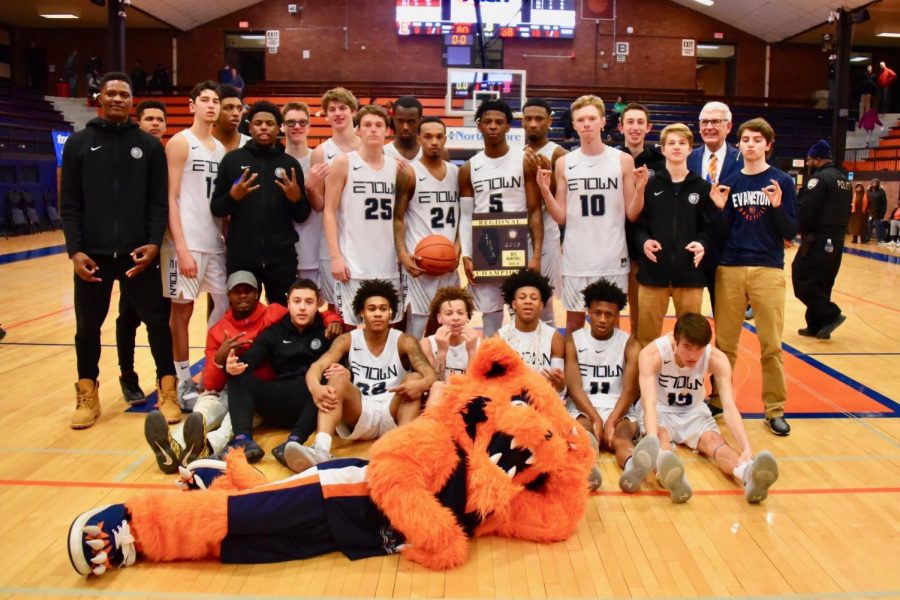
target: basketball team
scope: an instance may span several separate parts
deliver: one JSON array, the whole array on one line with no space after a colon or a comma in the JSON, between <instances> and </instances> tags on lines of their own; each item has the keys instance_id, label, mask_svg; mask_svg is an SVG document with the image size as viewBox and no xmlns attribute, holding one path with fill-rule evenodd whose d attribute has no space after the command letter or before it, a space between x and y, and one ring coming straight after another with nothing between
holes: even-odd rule
<instances>
[{"instance_id":1,"label":"basketball team","mask_svg":"<svg viewBox=\"0 0 900 600\"><path fill-rule=\"evenodd\" d=\"M325 92L320 106L332 135L312 150L306 141L312 115L304 103L257 102L242 113L241 93L230 86L201 81L189 94L193 123L162 145L167 108L157 100L139 103L133 123L131 83L124 73L108 73L101 82L101 115L69 139L63 157L61 207L66 243L74 268L78 378L72 428L90 428L100 417L99 381L100 332L117 279L121 293L116 331L123 396L133 406L148 402L134 371L134 330L144 322L156 368L157 409L147 415L144 434L161 470L191 483L195 463L240 447L251 463L266 455L253 433L261 423L288 432L270 454L294 473L330 459L334 435L347 440L371 440L416 418L428 402L440 402L442 382L466 369L483 337L500 336L555 388L572 416L588 431L597 452L612 452L621 470L620 490L634 493L653 471L676 504L687 501L693 493L674 443L704 454L743 488L748 503L762 502L778 476L777 462L769 451L754 453L735 401L731 376L746 310L751 306L761 347L762 395L767 427L777 436L789 435L781 344L785 298L784 245L797 231L796 193L790 176L765 162L775 134L765 119L752 119L737 127L738 147L725 143L733 125L728 105L710 101L699 114L701 145L684 123L663 128L659 146L645 144L652 117L642 104L627 104L618 123L626 144L620 149L604 144L605 106L600 98L586 94L570 104L578 148L569 151L547 139L553 111L547 101L531 97L523 107L524 149L508 143L513 110L502 100L484 100L474 116L485 147L459 167L447 161L447 129L440 118L424 116L421 101L409 95L395 101L392 115L378 105L360 106L351 91L338 87ZM500 281L475 276L472 220L488 212L528 215L528 266ZM197 299L211 297L202 374L197 384L190 369L188 329ZM704 287L709 291L717 331L700 312ZM677 317L673 333L661 335L671 298ZM566 308L565 337L554 322L554 301ZM736 444L727 442L716 423L721 414ZM600 488L600 471L595 467L585 485ZM618 327L627 304L631 334ZM471 326L475 311L481 313L482 332ZM460 265L469 285L461 288Z\"/></svg>"}]
</instances>

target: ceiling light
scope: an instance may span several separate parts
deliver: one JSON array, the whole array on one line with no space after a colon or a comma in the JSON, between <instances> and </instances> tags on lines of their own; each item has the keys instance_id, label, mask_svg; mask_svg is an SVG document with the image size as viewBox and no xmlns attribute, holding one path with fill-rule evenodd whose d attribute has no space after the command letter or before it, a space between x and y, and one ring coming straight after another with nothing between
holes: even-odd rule
<instances>
[{"instance_id":1,"label":"ceiling light","mask_svg":"<svg viewBox=\"0 0 900 600\"><path fill-rule=\"evenodd\" d=\"M49 19L78 19L80 16L70 13L46 13L44 14L40 14L41 17Z\"/></svg>"},{"instance_id":2,"label":"ceiling light","mask_svg":"<svg viewBox=\"0 0 900 600\"><path fill-rule=\"evenodd\" d=\"M720 49L720 45L701 44L697 44L697 49L704 50L716 50Z\"/></svg>"},{"instance_id":3,"label":"ceiling light","mask_svg":"<svg viewBox=\"0 0 900 600\"><path fill-rule=\"evenodd\" d=\"M877 37L898 38L900 38L900 33L892 32L883 32L877 34L876 33Z\"/></svg>"},{"instance_id":4,"label":"ceiling light","mask_svg":"<svg viewBox=\"0 0 900 600\"><path fill-rule=\"evenodd\" d=\"M705 6L713 6L714 2L713 0L693 0L696 2Z\"/></svg>"},{"instance_id":5,"label":"ceiling light","mask_svg":"<svg viewBox=\"0 0 900 600\"><path fill-rule=\"evenodd\" d=\"M857 56L850 59L850 62L865 62L870 60L870 58L866 56Z\"/></svg>"},{"instance_id":6,"label":"ceiling light","mask_svg":"<svg viewBox=\"0 0 900 600\"><path fill-rule=\"evenodd\" d=\"M240 38L246 40L261 40L265 39L265 35L240 35Z\"/></svg>"}]
</instances>

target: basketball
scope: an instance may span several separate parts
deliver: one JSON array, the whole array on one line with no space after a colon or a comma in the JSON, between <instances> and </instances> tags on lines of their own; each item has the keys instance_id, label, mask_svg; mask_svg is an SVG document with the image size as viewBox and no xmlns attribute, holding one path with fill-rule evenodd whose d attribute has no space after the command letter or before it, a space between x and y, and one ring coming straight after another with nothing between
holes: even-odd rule
<instances>
[{"instance_id":1,"label":"basketball","mask_svg":"<svg viewBox=\"0 0 900 600\"><path fill-rule=\"evenodd\" d=\"M420 241L415 250L415 254L418 258L416 264L429 275L436 276L451 272L457 265L457 255L455 245L444 236L435 234L427 236Z\"/></svg>"}]
</instances>

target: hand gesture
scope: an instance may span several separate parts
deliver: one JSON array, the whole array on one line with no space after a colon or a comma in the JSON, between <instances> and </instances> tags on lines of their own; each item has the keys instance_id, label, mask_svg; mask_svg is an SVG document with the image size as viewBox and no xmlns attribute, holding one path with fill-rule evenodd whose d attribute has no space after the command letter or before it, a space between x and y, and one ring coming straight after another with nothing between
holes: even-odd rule
<instances>
[{"instance_id":1,"label":"hand gesture","mask_svg":"<svg viewBox=\"0 0 900 600\"><path fill-rule=\"evenodd\" d=\"M645 256L652 262L656 264L658 260L655 253L662 250L662 246L657 240L649 239L644 244L643 249Z\"/></svg>"},{"instance_id":2,"label":"hand gesture","mask_svg":"<svg viewBox=\"0 0 900 600\"><path fill-rule=\"evenodd\" d=\"M75 273L78 277L87 282L101 282L100 278L95 276L99 269L95 262L86 254L82 252L77 252L71 256Z\"/></svg>"},{"instance_id":3,"label":"hand gesture","mask_svg":"<svg viewBox=\"0 0 900 600\"><path fill-rule=\"evenodd\" d=\"M214 363L221 365L225 365L228 357L232 350L238 349L242 346L249 345L250 341L243 339L247 332L239 332L233 336L225 329L223 342L217 351L214 357Z\"/></svg>"},{"instance_id":4,"label":"hand gesture","mask_svg":"<svg viewBox=\"0 0 900 600\"><path fill-rule=\"evenodd\" d=\"M694 254L693 262L694 268L698 267L704 256L705 252L703 245L695 241L693 241L686 246L685 247L686 250Z\"/></svg>"},{"instance_id":5,"label":"hand gesture","mask_svg":"<svg viewBox=\"0 0 900 600\"><path fill-rule=\"evenodd\" d=\"M469 257L462 257L463 265L465 274L469 284L472 285L477 285L476 280L474 273L474 267L472 259Z\"/></svg>"},{"instance_id":6,"label":"hand gesture","mask_svg":"<svg viewBox=\"0 0 900 600\"><path fill-rule=\"evenodd\" d=\"M197 277L198 270L196 262L188 249L180 249L176 251L179 271L184 277L193 278Z\"/></svg>"},{"instance_id":7,"label":"hand gesture","mask_svg":"<svg viewBox=\"0 0 900 600\"><path fill-rule=\"evenodd\" d=\"M471 326L467 324L462 329L461 335L465 342L467 352L470 356L476 351L479 340L479 336Z\"/></svg>"},{"instance_id":8,"label":"hand gesture","mask_svg":"<svg viewBox=\"0 0 900 600\"><path fill-rule=\"evenodd\" d=\"M277 177L274 179L275 183L284 193L287 199L291 202L298 202L302 196L301 191L296 179L296 169L292 167L289 175L285 174L284 178L285 184Z\"/></svg>"},{"instance_id":9,"label":"hand gesture","mask_svg":"<svg viewBox=\"0 0 900 600\"><path fill-rule=\"evenodd\" d=\"M332 260L331 268L332 274L336 281L345 282L349 281L351 275L348 267L343 257L339 255Z\"/></svg>"},{"instance_id":10,"label":"hand gesture","mask_svg":"<svg viewBox=\"0 0 900 600\"><path fill-rule=\"evenodd\" d=\"M235 352L234 349L230 349L226 362L226 371L229 375L236 376L241 375L247 369L248 365L240 361Z\"/></svg>"},{"instance_id":11,"label":"hand gesture","mask_svg":"<svg viewBox=\"0 0 900 600\"><path fill-rule=\"evenodd\" d=\"M643 190L646 186L649 180L649 171L645 164L643 166L634 169L634 174L635 188L639 190Z\"/></svg>"},{"instance_id":12,"label":"hand gesture","mask_svg":"<svg viewBox=\"0 0 900 600\"><path fill-rule=\"evenodd\" d=\"M309 190L313 190L318 188L326 178L330 170L330 166L325 163L318 163L318 164L311 166L305 177L305 187Z\"/></svg>"},{"instance_id":13,"label":"hand gesture","mask_svg":"<svg viewBox=\"0 0 900 600\"><path fill-rule=\"evenodd\" d=\"M722 184L717 184L712 186L710 193L710 198L718 209L724 209L730 193L730 187Z\"/></svg>"},{"instance_id":14,"label":"hand gesture","mask_svg":"<svg viewBox=\"0 0 900 600\"><path fill-rule=\"evenodd\" d=\"M541 373L557 391L561 391L565 386L564 374L562 370L558 368L544 368Z\"/></svg>"},{"instance_id":15,"label":"hand gesture","mask_svg":"<svg viewBox=\"0 0 900 600\"><path fill-rule=\"evenodd\" d=\"M542 165L539 154L534 151L531 147L526 147L524 154L524 160L527 167L535 170L539 169Z\"/></svg>"},{"instance_id":16,"label":"hand gesture","mask_svg":"<svg viewBox=\"0 0 900 600\"><path fill-rule=\"evenodd\" d=\"M445 325L441 325L435 332L434 336L437 352L447 352L449 348L449 341L452 334L452 330L450 326Z\"/></svg>"},{"instance_id":17,"label":"hand gesture","mask_svg":"<svg viewBox=\"0 0 900 600\"><path fill-rule=\"evenodd\" d=\"M775 179L770 179L771 185L768 186L762 189L773 208L777 208L781 205L782 195L782 191L779 184Z\"/></svg>"},{"instance_id":18,"label":"hand gesture","mask_svg":"<svg viewBox=\"0 0 900 600\"><path fill-rule=\"evenodd\" d=\"M550 191L550 187L552 176L552 170L549 169L539 168L536 176L538 184L543 192L547 192Z\"/></svg>"},{"instance_id":19,"label":"hand gesture","mask_svg":"<svg viewBox=\"0 0 900 600\"><path fill-rule=\"evenodd\" d=\"M420 257L405 252L399 256L399 260L411 277L416 278L425 273L425 271L418 266L417 261Z\"/></svg>"},{"instance_id":20,"label":"hand gesture","mask_svg":"<svg viewBox=\"0 0 900 600\"><path fill-rule=\"evenodd\" d=\"M250 174L249 167L244 169L241 175L234 183L230 191L230 196L236 201L241 201L250 193L258 189L261 186L253 184L257 177L256 173Z\"/></svg>"}]
</instances>

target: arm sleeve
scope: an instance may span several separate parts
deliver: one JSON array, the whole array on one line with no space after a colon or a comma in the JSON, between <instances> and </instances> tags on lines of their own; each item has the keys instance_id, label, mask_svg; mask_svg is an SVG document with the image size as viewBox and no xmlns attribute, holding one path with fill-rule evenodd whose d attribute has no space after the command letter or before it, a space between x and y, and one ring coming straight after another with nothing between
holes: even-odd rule
<instances>
[{"instance_id":1,"label":"arm sleeve","mask_svg":"<svg viewBox=\"0 0 900 600\"><path fill-rule=\"evenodd\" d=\"M464 257L472 257L472 217L474 210L474 198L470 197L462 197L460 203L459 240L460 238L461 255Z\"/></svg>"},{"instance_id":2,"label":"arm sleeve","mask_svg":"<svg viewBox=\"0 0 900 600\"><path fill-rule=\"evenodd\" d=\"M67 252L69 256L82 251L83 247L82 235L84 210L83 206L82 167L79 149L76 145L78 138L74 140L70 137L64 148L62 166L60 202L60 216L65 237Z\"/></svg>"},{"instance_id":3,"label":"arm sleeve","mask_svg":"<svg viewBox=\"0 0 900 600\"><path fill-rule=\"evenodd\" d=\"M147 225L148 243L161 246L168 222L168 168L163 147L154 141L155 146L150 158L148 173L147 208Z\"/></svg>"}]
</instances>

